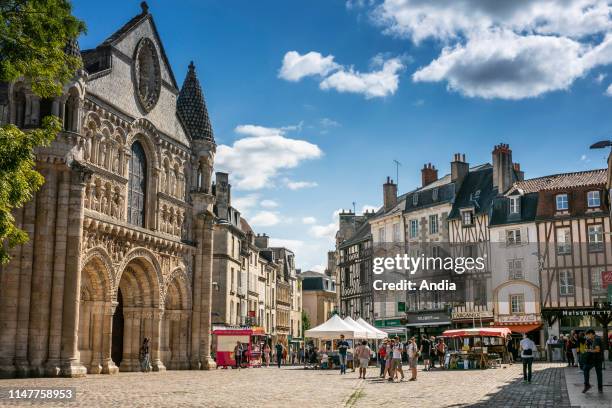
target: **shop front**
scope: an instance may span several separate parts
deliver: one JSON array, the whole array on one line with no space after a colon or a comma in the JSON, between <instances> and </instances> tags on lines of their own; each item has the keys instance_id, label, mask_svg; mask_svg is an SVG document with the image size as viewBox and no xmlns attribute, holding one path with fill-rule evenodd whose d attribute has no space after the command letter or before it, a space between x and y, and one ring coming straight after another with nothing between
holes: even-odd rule
<instances>
[{"instance_id":1,"label":"shop front","mask_svg":"<svg viewBox=\"0 0 612 408\"><path fill-rule=\"evenodd\" d=\"M452 311L451 316L452 326L457 329L462 328L483 327L492 326L494 323L494 317L493 312L486 310L481 311Z\"/></svg>"},{"instance_id":2,"label":"shop front","mask_svg":"<svg viewBox=\"0 0 612 408\"><path fill-rule=\"evenodd\" d=\"M516 344L516 349L522 337L523 333L527 333L529 336L537 345L542 346L545 344L545 339L544 332L542 329L542 324L541 315L534 313L525 313L521 314L496 315L494 326L501 327L508 327L512 332L512 337Z\"/></svg>"},{"instance_id":3,"label":"shop front","mask_svg":"<svg viewBox=\"0 0 612 408\"><path fill-rule=\"evenodd\" d=\"M388 333L389 337L393 337L397 336L403 341L407 341L407 330L406 326L402 323L402 319L398 318L394 319L383 319L375 320L374 325L377 328L387 333Z\"/></svg>"},{"instance_id":4,"label":"shop front","mask_svg":"<svg viewBox=\"0 0 612 408\"><path fill-rule=\"evenodd\" d=\"M428 336L440 336L442 332L450 328L451 324L451 315L444 311L421 311L417 312L408 312L406 315L406 325L409 337L412 336L416 336L419 338L424 334Z\"/></svg>"}]
</instances>

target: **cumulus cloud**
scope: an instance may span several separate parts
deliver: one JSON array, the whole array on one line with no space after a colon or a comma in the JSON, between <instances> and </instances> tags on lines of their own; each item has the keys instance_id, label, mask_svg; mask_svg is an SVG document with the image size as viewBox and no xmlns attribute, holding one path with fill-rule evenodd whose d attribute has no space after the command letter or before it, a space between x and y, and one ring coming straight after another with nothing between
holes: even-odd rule
<instances>
[{"instance_id":1,"label":"cumulus cloud","mask_svg":"<svg viewBox=\"0 0 612 408\"><path fill-rule=\"evenodd\" d=\"M469 97L516 99L533 97L557 90L567 90L575 80L584 76L596 66L610 64L612 60L609 34L612 29L612 5L607 0L545 0L537 1L441 0L434 2L422 0L387 0L372 8L371 17L387 34L408 39L417 44L427 39L437 41L443 46L440 55L413 74L413 81L446 82L449 90L457 91Z\"/></svg>"},{"instance_id":2,"label":"cumulus cloud","mask_svg":"<svg viewBox=\"0 0 612 408\"><path fill-rule=\"evenodd\" d=\"M325 238L332 242L334 241L335 235L338 228L338 224L334 222L329 224L323 225L314 225L309 229L309 233L315 238Z\"/></svg>"},{"instance_id":3,"label":"cumulus cloud","mask_svg":"<svg viewBox=\"0 0 612 408\"><path fill-rule=\"evenodd\" d=\"M268 199L264 199L266 200L261 201L260 205L264 208L275 208L279 206L279 205L276 201Z\"/></svg>"},{"instance_id":4,"label":"cumulus cloud","mask_svg":"<svg viewBox=\"0 0 612 408\"><path fill-rule=\"evenodd\" d=\"M279 224L281 221L281 217L276 212L268 211L260 211L253 216L249 221L252 226L265 227L273 226Z\"/></svg>"},{"instance_id":5,"label":"cumulus cloud","mask_svg":"<svg viewBox=\"0 0 612 408\"><path fill-rule=\"evenodd\" d=\"M258 203L260 198L260 194L249 194L241 196L234 197L232 201L232 206L239 210L243 214L241 215L247 216L249 213L249 211L256 207Z\"/></svg>"},{"instance_id":6,"label":"cumulus cloud","mask_svg":"<svg viewBox=\"0 0 612 408\"><path fill-rule=\"evenodd\" d=\"M236 133L247 136L236 141L231 145L220 145L217 150L216 163L219 169L229 172L236 181L235 188L245 190L256 190L273 185L274 180L282 170L294 168L306 160L316 159L322 156L322 152L318 146L307 141L286 137L287 128L270 128L253 125L242 125L235 129Z\"/></svg>"},{"instance_id":7,"label":"cumulus cloud","mask_svg":"<svg viewBox=\"0 0 612 408\"><path fill-rule=\"evenodd\" d=\"M304 224L312 224L316 223L316 218L311 216L309 216L302 218L303 225Z\"/></svg>"},{"instance_id":8,"label":"cumulus cloud","mask_svg":"<svg viewBox=\"0 0 612 408\"><path fill-rule=\"evenodd\" d=\"M380 70L363 73L355 70L351 67L337 71L323 80L320 84L320 88L324 90L334 89L339 92L345 92L363 94L368 99L379 97L385 97L389 95L393 95L397 90L399 85L399 73L404 69L404 65L399 58L392 58L384 62Z\"/></svg>"},{"instance_id":9,"label":"cumulus cloud","mask_svg":"<svg viewBox=\"0 0 612 408\"><path fill-rule=\"evenodd\" d=\"M295 51L289 51L284 55L282 67L279 72L279 77L286 80L295 82L307 76L318 76L322 78L319 87L324 90L332 89L341 92L355 93L364 95L368 99L392 95L397 91L399 84L399 74L405 67L400 57L385 59L382 55L378 55L373 58L375 68L368 72L361 72L356 70L351 66L345 66L335 63L332 55L324 57L318 52L312 51L306 54L302 55Z\"/></svg>"},{"instance_id":10,"label":"cumulus cloud","mask_svg":"<svg viewBox=\"0 0 612 408\"><path fill-rule=\"evenodd\" d=\"M305 188L310 188L318 186L318 183L311 181L295 181L287 180L286 184L289 189L292 190L297 190Z\"/></svg>"},{"instance_id":11,"label":"cumulus cloud","mask_svg":"<svg viewBox=\"0 0 612 408\"><path fill-rule=\"evenodd\" d=\"M307 76L324 76L334 70L338 69L339 65L334 62L334 55L329 55L324 57L321 53L312 51L302 55L295 51L289 51L284 56L282 65L279 71L278 77L289 81L296 82Z\"/></svg>"}]
</instances>

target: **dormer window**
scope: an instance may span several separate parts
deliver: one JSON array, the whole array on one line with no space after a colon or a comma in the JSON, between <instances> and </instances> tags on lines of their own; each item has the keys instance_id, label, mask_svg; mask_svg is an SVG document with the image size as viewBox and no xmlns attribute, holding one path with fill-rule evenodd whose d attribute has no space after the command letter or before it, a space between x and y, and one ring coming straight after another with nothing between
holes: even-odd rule
<instances>
[{"instance_id":1,"label":"dormer window","mask_svg":"<svg viewBox=\"0 0 612 408\"><path fill-rule=\"evenodd\" d=\"M568 199L568 195L564 193L556 195L556 210L559 211L564 211L568 210L569 206Z\"/></svg>"},{"instance_id":2,"label":"dormer window","mask_svg":"<svg viewBox=\"0 0 612 408\"><path fill-rule=\"evenodd\" d=\"M432 201L437 201L438 199L438 188L434 188L432 191Z\"/></svg>"},{"instance_id":3,"label":"dormer window","mask_svg":"<svg viewBox=\"0 0 612 408\"><path fill-rule=\"evenodd\" d=\"M510 214L519 214L520 212L520 197L510 197L509 202L509 210Z\"/></svg>"},{"instance_id":4,"label":"dormer window","mask_svg":"<svg viewBox=\"0 0 612 408\"><path fill-rule=\"evenodd\" d=\"M413 206L416 206L418 203L418 193L415 193L413 196Z\"/></svg>"},{"instance_id":5,"label":"dormer window","mask_svg":"<svg viewBox=\"0 0 612 408\"><path fill-rule=\"evenodd\" d=\"M462 212L462 222L463 226L472 226L474 222L474 215L473 210L466 210Z\"/></svg>"},{"instance_id":6,"label":"dormer window","mask_svg":"<svg viewBox=\"0 0 612 408\"><path fill-rule=\"evenodd\" d=\"M589 191L587 194L587 203L589 208L596 208L600 207L601 202L600 197L600 191Z\"/></svg>"}]
</instances>

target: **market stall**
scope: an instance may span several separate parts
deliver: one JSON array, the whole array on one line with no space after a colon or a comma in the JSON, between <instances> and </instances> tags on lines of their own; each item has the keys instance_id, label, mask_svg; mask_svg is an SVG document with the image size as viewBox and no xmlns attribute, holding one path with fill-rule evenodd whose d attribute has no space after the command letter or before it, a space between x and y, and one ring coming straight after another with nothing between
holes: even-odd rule
<instances>
[{"instance_id":1,"label":"market stall","mask_svg":"<svg viewBox=\"0 0 612 408\"><path fill-rule=\"evenodd\" d=\"M460 329L447 330L443 332L442 337L447 344L448 350L445 356L445 365L451 369L484 369L500 365L502 360L503 355L507 352L505 342L506 338L511 334L510 328L482 328Z\"/></svg>"},{"instance_id":2,"label":"market stall","mask_svg":"<svg viewBox=\"0 0 612 408\"><path fill-rule=\"evenodd\" d=\"M342 334L350 345L349 352L351 355L354 344L356 338L365 338L366 332L362 326L357 327L350 324L341 319L338 315L333 315L330 319L320 325L305 331L303 336L306 338L310 338L319 340L319 347L322 341L330 340L329 344L332 347L328 350L320 349L321 352L325 352L329 359L330 364L329 365L330 368L334 366L338 363L338 358L337 353L334 349L335 342L333 340L338 340Z\"/></svg>"},{"instance_id":3,"label":"market stall","mask_svg":"<svg viewBox=\"0 0 612 408\"><path fill-rule=\"evenodd\" d=\"M233 367L237 364L234 351L238 341L241 343L243 351L242 356L242 367L246 367L261 366L262 360L262 350L265 340L265 334L262 328L256 327L225 327L219 328L212 331L215 350L215 356L217 367Z\"/></svg>"}]
</instances>

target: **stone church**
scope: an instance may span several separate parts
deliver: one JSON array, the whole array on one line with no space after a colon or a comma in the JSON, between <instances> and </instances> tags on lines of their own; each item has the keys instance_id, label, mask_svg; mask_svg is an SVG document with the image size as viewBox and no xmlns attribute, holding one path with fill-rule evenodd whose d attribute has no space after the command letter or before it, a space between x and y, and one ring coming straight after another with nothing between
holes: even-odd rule
<instances>
[{"instance_id":1,"label":"stone church","mask_svg":"<svg viewBox=\"0 0 612 408\"><path fill-rule=\"evenodd\" d=\"M65 51L83 58L83 67L61 97L41 100L29 90L27 80L1 85L5 98L0 121L9 122L25 129L38 126L42 117L51 113L63 119L64 129L50 147L36 150L37 167L47 180L33 200L15 213L16 223L30 235L30 242L11 251L12 261L0 269L0 376L80 376L90 373L111 373L139 370L139 349L145 337L151 339L151 364L154 370L212 368L215 364L210 355L212 251L215 196L211 178L216 147L204 97L192 62L180 90L147 5L143 3L141 12L94 49L82 51L72 42Z\"/></svg>"}]
</instances>

